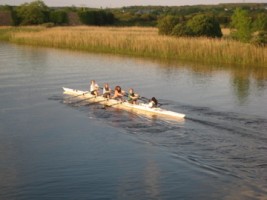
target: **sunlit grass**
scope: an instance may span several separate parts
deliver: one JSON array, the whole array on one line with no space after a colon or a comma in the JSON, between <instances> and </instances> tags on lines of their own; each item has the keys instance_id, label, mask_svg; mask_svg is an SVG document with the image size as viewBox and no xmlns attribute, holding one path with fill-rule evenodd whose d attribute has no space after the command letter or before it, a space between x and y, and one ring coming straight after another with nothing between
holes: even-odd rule
<instances>
[{"instance_id":1,"label":"sunlit grass","mask_svg":"<svg viewBox=\"0 0 267 200\"><path fill-rule=\"evenodd\" d=\"M222 64L232 64L258 66L267 66L267 48L259 47L230 40L220 39L196 38L179 38L167 36L162 36L158 35L158 30L154 28L128 27L127 28L107 27L88 27L83 26L79 27L60 27L54 28L32 27L15 28L9 29L9 41L21 44L52 47L95 52L111 53L138 56L151 57L172 60L187 60L205 63ZM1 30L6 30L2 28L0 31L1 36Z\"/></svg>"}]
</instances>

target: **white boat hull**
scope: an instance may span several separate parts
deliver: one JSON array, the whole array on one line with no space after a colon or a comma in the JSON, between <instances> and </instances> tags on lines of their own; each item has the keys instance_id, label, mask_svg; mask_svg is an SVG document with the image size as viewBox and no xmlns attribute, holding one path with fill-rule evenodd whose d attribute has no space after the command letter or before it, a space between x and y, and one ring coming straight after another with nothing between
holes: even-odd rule
<instances>
[{"instance_id":1,"label":"white boat hull","mask_svg":"<svg viewBox=\"0 0 267 200\"><path fill-rule=\"evenodd\" d=\"M152 116L166 117L172 119L180 120L184 119L185 115L180 113L175 112L166 110L161 108L149 108L147 104L138 104L138 105L127 103L129 102L121 102L117 100L113 99L109 99L109 100L101 96L94 97L93 95L92 95L87 91L76 90L68 88L63 87L64 93L70 95L75 96L80 99L84 99L85 101L98 103L104 105L117 108L131 112L134 112L139 114L143 114L147 115Z\"/></svg>"}]
</instances>

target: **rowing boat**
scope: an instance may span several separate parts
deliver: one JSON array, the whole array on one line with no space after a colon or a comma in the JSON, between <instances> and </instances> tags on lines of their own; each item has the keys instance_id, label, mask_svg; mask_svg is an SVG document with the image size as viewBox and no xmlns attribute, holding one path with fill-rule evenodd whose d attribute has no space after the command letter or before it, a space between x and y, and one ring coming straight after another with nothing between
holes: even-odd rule
<instances>
[{"instance_id":1,"label":"rowing boat","mask_svg":"<svg viewBox=\"0 0 267 200\"><path fill-rule=\"evenodd\" d=\"M138 104L133 104L126 102L122 102L115 99L109 99L102 97L104 96L99 96L95 97L95 96L90 94L90 92L86 91L77 90L63 87L64 94L70 95L77 98L87 101L91 103L98 103L109 107L113 107L131 112L135 112L135 113L147 115L152 116L166 117L172 119L180 120L184 119L185 115L185 114L175 112L167 110L160 108L152 108L148 107L148 104L142 104L144 103Z\"/></svg>"}]
</instances>

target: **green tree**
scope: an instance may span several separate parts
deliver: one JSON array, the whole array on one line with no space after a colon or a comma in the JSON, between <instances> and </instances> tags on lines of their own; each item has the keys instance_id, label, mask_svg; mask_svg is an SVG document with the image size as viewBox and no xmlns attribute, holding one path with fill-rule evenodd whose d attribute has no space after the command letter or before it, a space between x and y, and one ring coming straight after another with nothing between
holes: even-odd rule
<instances>
[{"instance_id":1,"label":"green tree","mask_svg":"<svg viewBox=\"0 0 267 200\"><path fill-rule=\"evenodd\" d=\"M66 24L68 21L67 12L62 10L58 10L50 12L50 16L49 14L50 21L57 25L59 25Z\"/></svg>"},{"instance_id":2,"label":"green tree","mask_svg":"<svg viewBox=\"0 0 267 200\"><path fill-rule=\"evenodd\" d=\"M83 24L90 25L94 25L95 23L94 15L93 11L79 11L78 13L80 20Z\"/></svg>"},{"instance_id":3,"label":"green tree","mask_svg":"<svg viewBox=\"0 0 267 200\"><path fill-rule=\"evenodd\" d=\"M267 31L267 14L265 13L261 13L259 14L258 14L256 19L253 24L254 26L255 31Z\"/></svg>"},{"instance_id":4,"label":"green tree","mask_svg":"<svg viewBox=\"0 0 267 200\"><path fill-rule=\"evenodd\" d=\"M12 11L12 7L8 5L0 5L0 11Z\"/></svg>"},{"instance_id":5,"label":"green tree","mask_svg":"<svg viewBox=\"0 0 267 200\"><path fill-rule=\"evenodd\" d=\"M214 16L204 14L201 14L194 16L192 19L187 22L186 26L191 30L192 30L194 36L198 36L213 37L213 38L218 37L222 37L222 34L219 22L218 21Z\"/></svg>"},{"instance_id":6,"label":"green tree","mask_svg":"<svg viewBox=\"0 0 267 200\"><path fill-rule=\"evenodd\" d=\"M231 28L232 26L231 34L233 38L243 42L249 42L252 37L252 20L249 16L248 12L239 8L237 8L231 18Z\"/></svg>"},{"instance_id":7,"label":"green tree","mask_svg":"<svg viewBox=\"0 0 267 200\"><path fill-rule=\"evenodd\" d=\"M105 20L106 24L107 24L111 25L115 23L115 19L114 14L110 12L106 12L105 15Z\"/></svg>"},{"instance_id":8,"label":"green tree","mask_svg":"<svg viewBox=\"0 0 267 200\"><path fill-rule=\"evenodd\" d=\"M99 26L104 25L106 24L105 19L105 12L103 11L95 11L93 12L94 16L94 25L98 25Z\"/></svg>"},{"instance_id":9,"label":"green tree","mask_svg":"<svg viewBox=\"0 0 267 200\"><path fill-rule=\"evenodd\" d=\"M179 22L179 18L176 18L178 17L168 15L168 16L165 17L159 20L158 23L159 34L164 35L169 35L171 34L173 29Z\"/></svg>"},{"instance_id":10,"label":"green tree","mask_svg":"<svg viewBox=\"0 0 267 200\"><path fill-rule=\"evenodd\" d=\"M186 23L180 23L176 25L172 30L171 36L172 35L180 37L184 37L193 36L194 34L190 27L187 26Z\"/></svg>"},{"instance_id":11,"label":"green tree","mask_svg":"<svg viewBox=\"0 0 267 200\"><path fill-rule=\"evenodd\" d=\"M20 24L25 25L33 25L40 24L44 23L48 21L48 8L44 3L43 1L38 0L30 3L25 3L18 7L17 6L16 13L17 11L17 16L20 22Z\"/></svg>"},{"instance_id":12,"label":"green tree","mask_svg":"<svg viewBox=\"0 0 267 200\"><path fill-rule=\"evenodd\" d=\"M115 20L114 16L111 12L107 12L100 10L99 11L95 10L82 10L78 12L79 17L82 23L88 25L96 25L100 26L102 25L113 24Z\"/></svg>"}]
</instances>

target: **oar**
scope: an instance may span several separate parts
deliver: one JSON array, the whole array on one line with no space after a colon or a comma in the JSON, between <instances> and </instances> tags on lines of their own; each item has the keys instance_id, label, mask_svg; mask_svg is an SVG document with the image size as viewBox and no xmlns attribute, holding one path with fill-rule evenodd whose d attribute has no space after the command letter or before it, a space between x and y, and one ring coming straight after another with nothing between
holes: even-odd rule
<instances>
[{"instance_id":1,"label":"oar","mask_svg":"<svg viewBox=\"0 0 267 200\"><path fill-rule=\"evenodd\" d=\"M138 99L142 99L147 101L151 100L145 97L139 96ZM126 97L128 97L129 95L126 91L124 95Z\"/></svg>"},{"instance_id":2,"label":"oar","mask_svg":"<svg viewBox=\"0 0 267 200\"><path fill-rule=\"evenodd\" d=\"M116 105L124 103L121 101L119 102L117 102L113 104L109 105L105 105L105 107L112 107Z\"/></svg>"},{"instance_id":3,"label":"oar","mask_svg":"<svg viewBox=\"0 0 267 200\"><path fill-rule=\"evenodd\" d=\"M72 96L66 99L67 100L72 99L70 98L75 98L86 94L90 92L91 91L87 91L87 92L74 96Z\"/></svg>"},{"instance_id":4,"label":"oar","mask_svg":"<svg viewBox=\"0 0 267 200\"><path fill-rule=\"evenodd\" d=\"M94 96L92 97L86 98L79 101L74 102L73 104L76 104L90 99L95 98L97 97Z\"/></svg>"},{"instance_id":5,"label":"oar","mask_svg":"<svg viewBox=\"0 0 267 200\"><path fill-rule=\"evenodd\" d=\"M104 100L98 101L97 101L83 105L83 106L87 106L91 105L102 102L107 101L107 99Z\"/></svg>"},{"instance_id":6,"label":"oar","mask_svg":"<svg viewBox=\"0 0 267 200\"><path fill-rule=\"evenodd\" d=\"M139 99L143 99L147 101L149 101L151 100L145 97L139 96Z\"/></svg>"},{"instance_id":7,"label":"oar","mask_svg":"<svg viewBox=\"0 0 267 200\"><path fill-rule=\"evenodd\" d=\"M141 96L139 96L138 99L142 99L149 102L150 100L151 99ZM165 105L163 104L158 102L157 107L162 107L160 106ZM129 95L126 91L124 96L128 97L127 96Z\"/></svg>"}]
</instances>

